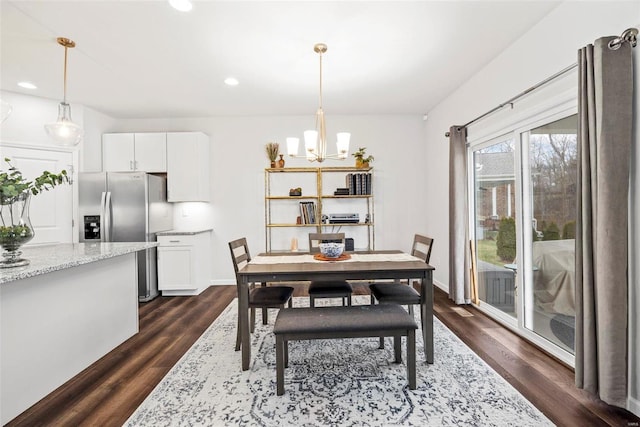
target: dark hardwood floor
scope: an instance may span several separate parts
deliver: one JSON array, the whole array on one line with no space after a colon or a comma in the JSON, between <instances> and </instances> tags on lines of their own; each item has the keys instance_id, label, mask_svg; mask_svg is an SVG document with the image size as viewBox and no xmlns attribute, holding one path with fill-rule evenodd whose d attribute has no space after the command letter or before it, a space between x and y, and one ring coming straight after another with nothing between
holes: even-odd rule
<instances>
[{"instance_id":1,"label":"dark hardwood floor","mask_svg":"<svg viewBox=\"0 0 640 427\"><path fill-rule=\"evenodd\" d=\"M208 289L197 297L161 297L140 305L140 332L13 420L8 426L121 426L168 371L235 297L235 286L216 286ZM640 426L640 419L627 411L609 406L573 386L573 371L503 327L472 307L457 308L441 290L435 289L435 315L492 367L558 426ZM368 294L366 287L355 285L356 294ZM296 289L296 296L305 295L303 289Z\"/></svg>"}]
</instances>

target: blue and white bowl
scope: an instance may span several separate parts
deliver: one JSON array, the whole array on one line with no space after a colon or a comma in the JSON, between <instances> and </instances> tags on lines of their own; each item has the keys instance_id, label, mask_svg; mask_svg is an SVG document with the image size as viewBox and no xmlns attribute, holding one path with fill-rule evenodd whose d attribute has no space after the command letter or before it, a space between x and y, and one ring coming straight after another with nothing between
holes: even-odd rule
<instances>
[{"instance_id":1,"label":"blue and white bowl","mask_svg":"<svg viewBox=\"0 0 640 427\"><path fill-rule=\"evenodd\" d=\"M330 258L337 258L343 253L344 249L344 243L320 243L319 245L320 251L325 257Z\"/></svg>"}]
</instances>

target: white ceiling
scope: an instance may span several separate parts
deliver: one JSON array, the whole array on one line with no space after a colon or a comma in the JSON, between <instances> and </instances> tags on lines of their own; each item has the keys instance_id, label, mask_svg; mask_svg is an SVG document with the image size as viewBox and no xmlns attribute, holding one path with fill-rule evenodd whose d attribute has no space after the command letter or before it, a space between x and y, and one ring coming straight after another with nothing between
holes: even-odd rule
<instances>
[{"instance_id":1,"label":"white ceiling","mask_svg":"<svg viewBox=\"0 0 640 427\"><path fill-rule=\"evenodd\" d=\"M195 117L219 115L282 115L313 114L318 104L319 59L312 46L319 41L329 45L323 60L323 105L328 114L425 114L558 5L556 1L196 1L190 13L177 12L165 0L143 1L0 1L0 88L7 91L25 93L58 100L62 99L64 49L55 42L57 36L72 38L78 47L69 50L67 99L71 103L81 103L114 117L133 118ZM25 79L39 86L37 90L25 90L16 85ZM231 75L241 81L237 87L226 86L222 81Z\"/></svg>"}]
</instances>

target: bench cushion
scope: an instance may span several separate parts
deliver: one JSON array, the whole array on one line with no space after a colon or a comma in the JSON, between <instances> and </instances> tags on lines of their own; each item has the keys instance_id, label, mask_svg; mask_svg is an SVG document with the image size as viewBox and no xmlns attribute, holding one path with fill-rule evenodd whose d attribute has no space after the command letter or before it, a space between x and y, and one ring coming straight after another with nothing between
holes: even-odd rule
<instances>
[{"instance_id":1,"label":"bench cushion","mask_svg":"<svg viewBox=\"0 0 640 427\"><path fill-rule=\"evenodd\" d=\"M372 283L370 287L371 294L382 304L388 303L403 304L420 304L420 294L411 286L405 284L381 283Z\"/></svg>"},{"instance_id":2,"label":"bench cushion","mask_svg":"<svg viewBox=\"0 0 640 427\"><path fill-rule=\"evenodd\" d=\"M384 330L388 331L395 330L399 331L413 329L418 329L415 320L402 307L394 305L366 305L362 306L302 308L280 309L273 330L274 334L295 334L302 333L311 335L315 334L322 335L329 333L337 335L342 334L356 334L361 333L365 336L377 336L376 331Z\"/></svg>"}]
</instances>

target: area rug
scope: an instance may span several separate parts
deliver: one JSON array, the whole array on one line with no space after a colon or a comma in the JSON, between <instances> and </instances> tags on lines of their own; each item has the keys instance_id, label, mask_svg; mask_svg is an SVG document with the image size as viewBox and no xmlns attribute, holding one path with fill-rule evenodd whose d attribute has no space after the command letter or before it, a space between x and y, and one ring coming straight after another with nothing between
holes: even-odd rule
<instances>
[{"instance_id":1,"label":"area rug","mask_svg":"<svg viewBox=\"0 0 640 427\"><path fill-rule=\"evenodd\" d=\"M392 425L425 426L538 426L553 425L545 416L475 354L438 320L434 318L435 364L425 364L421 334L416 333L417 369L417 390L408 390L405 364L393 364L393 346L390 338L384 350L378 349L378 338L333 340L300 341L290 342L289 365L285 372L285 395L276 396L275 341L272 330L277 311L269 310L269 325L262 325L258 313L255 333L251 335L252 349L252 362L248 371L241 372L241 354L234 351L237 315L235 299L172 369L128 420L125 426L388 426ZM293 306L308 306L308 298L295 298ZM354 297L354 304L368 304L369 297Z\"/></svg>"}]
</instances>

